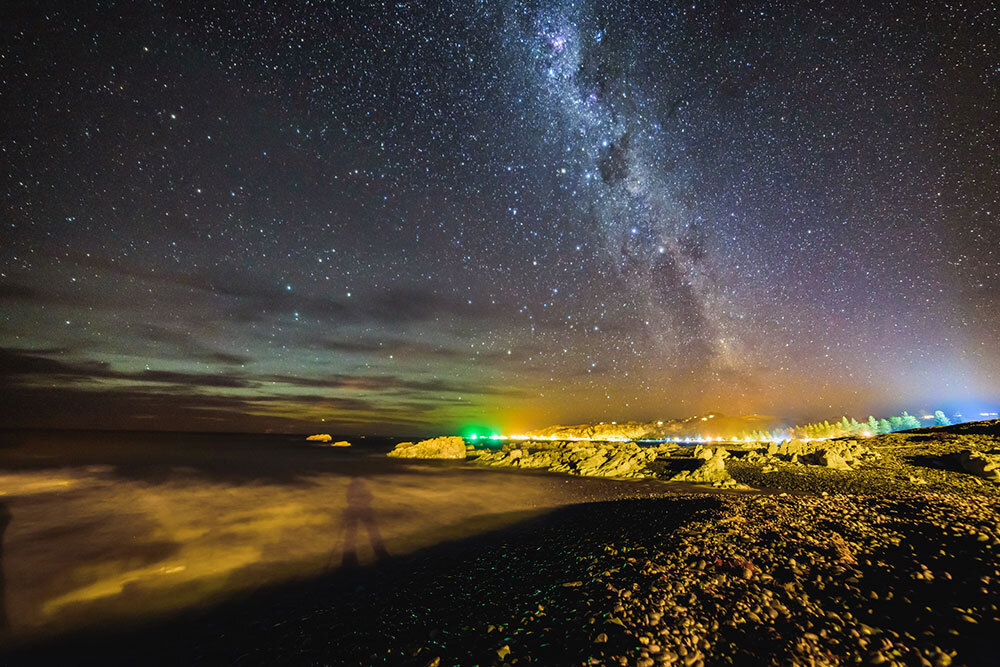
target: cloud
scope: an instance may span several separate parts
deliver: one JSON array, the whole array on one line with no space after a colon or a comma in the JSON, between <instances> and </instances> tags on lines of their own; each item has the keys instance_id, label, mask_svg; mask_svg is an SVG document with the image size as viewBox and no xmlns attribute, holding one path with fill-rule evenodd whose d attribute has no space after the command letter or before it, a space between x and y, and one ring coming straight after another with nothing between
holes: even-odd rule
<instances>
[{"instance_id":1,"label":"cloud","mask_svg":"<svg viewBox=\"0 0 1000 667\"><path fill-rule=\"evenodd\" d=\"M252 357L218 350L200 343L193 334L152 325L140 326L138 333L139 337L149 342L166 344L176 349L177 358L188 360L198 360L216 363L235 365L244 365L252 361Z\"/></svg>"},{"instance_id":2,"label":"cloud","mask_svg":"<svg viewBox=\"0 0 1000 667\"><path fill-rule=\"evenodd\" d=\"M46 351L11 348L0 348L0 382L7 384L21 384L40 379L71 381L119 380L140 383L159 383L181 385L190 387L245 388L255 386L248 379L233 375L155 370L127 371L114 370L107 362L85 360L81 361L64 361L52 358Z\"/></svg>"},{"instance_id":3,"label":"cloud","mask_svg":"<svg viewBox=\"0 0 1000 667\"><path fill-rule=\"evenodd\" d=\"M425 392L437 395L446 394L522 396L519 390L474 383L466 383L441 379L410 379L392 375L333 374L322 377L306 377L288 374L252 375L244 373L196 373L180 371L145 369L138 371L122 371L113 369L107 362L86 360L78 361L65 361L49 356L60 351L27 350L14 348L0 348L0 385L24 386L44 381L75 382L80 383L110 380L140 384L152 383L194 388L264 389L271 385L362 392ZM293 397L297 400L306 400L306 397Z\"/></svg>"},{"instance_id":4,"label":"cloud","mask_svg":"<svg viewBox=\"0 0 1000 667\"><path fill-rule=\"evenodd\" d=\"M372 340L321 339L312 344L316 347L331 351L364 356L393 356L400 359L427 358L509 363L513 361L524 361L531 355L523 349L498 349L488 350L481 348L475 348L465 345L459 348L398 339Z\"/></svg>"},{"instance_id":5,"label":"cloud","mask_svg":"<svg viewBox=\"0 0 1000 667\"><path fill-rule=\"evenodd\" d=\"M228 311L230 318L240 322L260 322L297 313L303 319L331 320L340 323L401 325L449 319L477 319L498 317L497 304L471 303L465 298L412 287L390 288L367 294L360 293L351 298L327 294L320 288L283 284L279 281L263 281L254 273L218 277L198 272L183 272L157 271L85 256L76 256L74 260L82 266L98 270L104 275L115 274L135 280L199 292L229 300ZM30 297L36 299L50 298L65 302L65 297L53 294L47 295L36 292Z\"/></svg>"},{"instance_id":6,"label":"cloud","mask_svg":"<svg viewBox=\"0 0 1000 667\"><path fill-rule=\"evenodd\" d=\"M476 354L470 349L456 349L419 342L406 341L397 339L379 341L341 340L320 340L317 346L331 351L362 355L397 356L403 358L444 358L451 359L472 357Z\"/></svg>"},{"instance_id":7,"label":"cloud","mask_svg":"<svg viewBox=\"0 0 1000 667\"><path fill-rule=\"evenodd\" d=\"M183 387L108 387L71 385L67 386L26 386L10 392L0 404L0 422L9 427L37 427L42 424L49 428L117 429L258 432L272 431L298 433L313 431L322 418L324 429L336 433L371 432L373 423L378 426L379 432L409 435L430 434L434 431L434 410L419 410L407 404L380 404L359 398L312 396L290 397L277 395L243 396L209 394Z\"/></svg>"},{"instance_id":8,"label":"cloud","mask_svg":"<svg viewBox=\"0 0 1000 667\"><path fill-rule=\"evenodd\" d=\"M27 286L14 283L0 283L0 299L6 300L10 300L14 299L32 301L39 299L40 293L34 288Z\"/></svg>"},{"instance_id":9,"label":"cloud","mask_svg":"<svg viewBox=\"0 0 1000 667\"><path fill-rule=\"evenodd\" d=\"M269 375L260 377L260 381L306 387L363 391L398 391L402 390L441 393L453 393L475 395L495 395L520 396L521 392L514 389L494 387L484 384L464 383L439 379L408 379L390 375L367 375L334 374L320 378L313 378L288 375Z\"/></svg>"}]
</instances>

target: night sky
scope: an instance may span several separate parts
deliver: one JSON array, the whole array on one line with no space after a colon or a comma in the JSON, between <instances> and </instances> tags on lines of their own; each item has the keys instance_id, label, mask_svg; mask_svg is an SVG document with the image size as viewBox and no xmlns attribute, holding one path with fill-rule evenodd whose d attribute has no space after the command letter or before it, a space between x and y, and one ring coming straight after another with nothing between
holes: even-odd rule
<instances>
[{"instance_id":1,"label":"night sky","mask_svg":"<svg viewBox=\"0 0 1000 667\"><path fill-rule=\"evenodd\" d=\"M480 2L451 2L71 3L5 2L0 19L0 158L4 164L0 276L0 417L6 425L401 433L453 432L467 423L508 430L568 421L681 417L707 410L823 418L928 409L1000 397L1000 11L987 3L866 3Z\"/></svg>"}]
</instances>

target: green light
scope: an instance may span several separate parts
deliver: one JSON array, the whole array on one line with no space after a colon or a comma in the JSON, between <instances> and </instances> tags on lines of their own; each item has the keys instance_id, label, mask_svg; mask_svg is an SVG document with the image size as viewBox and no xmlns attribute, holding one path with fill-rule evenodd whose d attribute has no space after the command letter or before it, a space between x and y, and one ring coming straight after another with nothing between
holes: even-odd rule
<instances>
[{"instance_id":1,"label":"green light","mask_svg":"<svg viewBox=\"0 0 1000 667\"><path fill-rule=\"evenodd\" d=\"M471 442L481 442L490 439L488 433L494 433L498 432L497 427L488 423L476 422L464 425L458 429L458 434L463 438Z\"/></svg>"}]
</instances>

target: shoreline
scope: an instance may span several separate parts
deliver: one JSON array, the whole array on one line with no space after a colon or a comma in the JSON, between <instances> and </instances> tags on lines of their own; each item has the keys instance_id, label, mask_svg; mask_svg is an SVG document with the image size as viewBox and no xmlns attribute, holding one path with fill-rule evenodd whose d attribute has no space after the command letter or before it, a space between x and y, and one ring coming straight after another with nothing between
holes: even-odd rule
<instances>
[{"instance_id":1,"label":"shoreline","mask_svg":"<svg viewBox=\"0 0 1000 667\"><path fill-rule=\"evenodd\" d=\"M37 644L7 647L6 660L13 665L65 660L87 664L214 664L477 665L582 664L652 667L659 665L797 664L984 665L995 663L994 639L1000 627L1000 487L957 468L957 451L975 445L991 456L1000 446L992 430L977 440L961 437L892 436L872 445L878 453L846 470L757 456L751 448L732 449L724 468L738 483L768 482L771 489L714 489L648 479L623 481L471 465L475 469L581 487L658 488L663 495L571 504L501 517L490 532L469 535L458 529L451 540L373 563L239 593L219 604L163 617L117 632L92 628ZM429 470L460 470L469 466L426 462ZM698 460L692 449L680 452L695 466ZM661 471L676 473L669 461Z\"/></svg>"},{"instance_id":2,"label":"shoreline","mask_svg":"<svg viewBox=\"0 0 1000 667\"><path fill-rule=\"evenodd\" d=\"M89 633L38 646L22 646L5 656L10 664L53 662L74 656L74 664L124 664L140 660L147 664L384 664L388 665L501 664L709 665L720 664L851 664L857 658L869 664L990 664L999 623L996 588L982 585L980 578L994 576L1000 536L994 522L1000 503L975 500L955 505L955 498L929 492L886 496L801 496L681 493L659 498L588 503L560 508L508 527L360 569L269 588L214 607L120 633ZM782 539L768 537L783 528Z\"/></svg>"}]
</instances>

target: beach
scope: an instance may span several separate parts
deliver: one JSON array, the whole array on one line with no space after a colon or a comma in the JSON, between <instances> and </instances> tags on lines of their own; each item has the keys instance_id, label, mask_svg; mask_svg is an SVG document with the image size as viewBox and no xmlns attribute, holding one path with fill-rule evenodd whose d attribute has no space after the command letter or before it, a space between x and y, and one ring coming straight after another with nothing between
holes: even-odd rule
<instances>
[{"instance_id":1,"label":"beach","mask_svg":"<svg viewBox=\"0 0 1000 667\"><path fill-rule=\"evenodd\" d=\"M82 628L107 628L203 606L282 582L319 576L347 565L365 566L380 558L403 556L428 547L496 529L574 503L661 495L663 484L563 477L478 468L460 462L391 460L383 456L393 442L357 440L353 448L325 448L288 436L42 432L11 435L1 450L0 498L8 518L2 541L8 643L40 639Z\"/></svg>"},{"instance_id":2,"label":"beach","mask_svg":"<svg viewBox=\"0 0 1000 667\"><path fill-rule=\"evenodd\" d=\"M101 611L106 622L77 625L42 642L23 642L7 648L10 663L163 664L525 665L653 665L796 664L995 665L995 634L999 627L1000 494L994 486L949 466L951 451L974 440L939 436L924 443L896 434L872 446L878 457L849 471L802 464L756 462L735 447L727 468L741 484L770 477L768 488L724 490L645 479L622 481L433 461L396 462L418 468L368 476L396 495L426 501L419 524L398 505L372 499L382 533L374 540L364 527L367 513L350 510L350 483L361 476L332 476L296 493L344 497L338 520L355 523L354 549L331 548L328 527L336 523L337 511L324 523L288 519L316 515L304 510L270 518L292 528L277 544L297 547L298 560L287 557L234 570L224 578L230 584L183 607L159 608L134 591L82 607ZM256 482L248 485L261 508L289 505L288 490ZM223 494L243 508L250 497L229 481ZM207 494L184 501L211 509ZM212 555L187 546L186 560ZM148 613L126 618L129 604ZM421 528L416 535L399 528L404 524ZM257 540L274 527L252 530ZM214 515L215 525L235 525ZM308 546L315 535L324 548Z\"/></svg>"}]
</instances>

